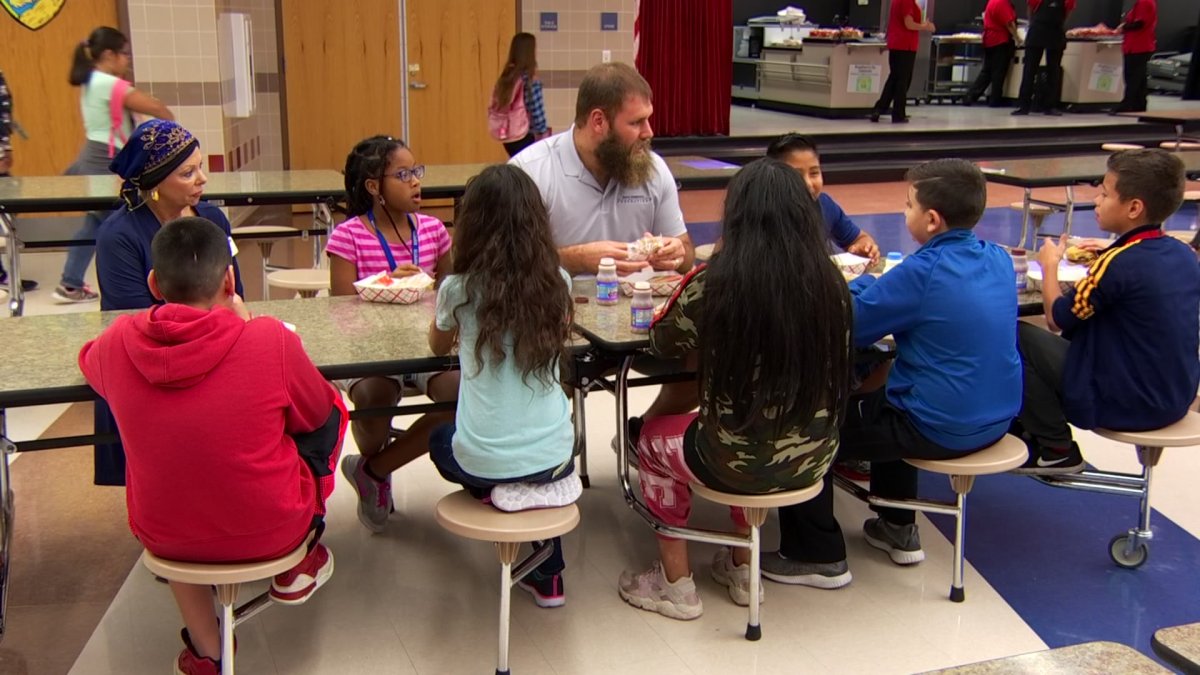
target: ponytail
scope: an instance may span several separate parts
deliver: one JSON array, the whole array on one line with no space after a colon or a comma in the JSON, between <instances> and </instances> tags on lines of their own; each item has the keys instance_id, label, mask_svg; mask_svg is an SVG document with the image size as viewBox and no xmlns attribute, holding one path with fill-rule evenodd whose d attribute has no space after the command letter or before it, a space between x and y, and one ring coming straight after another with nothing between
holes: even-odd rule
<instances>
[{"instance_id":1,"label":"ponytail","mask_svg":"<svg viewBox=\"0 0 1200 675\"><path fill-rule=\"evenodd\" d=\"M128 38L117 29L105 26L101 26L93 30L86 40L82 41L76 45L69 74L69 81L72 86L82 86L88 83L96 62L105 51L119 52L127 46Z\"/></svg>"}]
</instances>

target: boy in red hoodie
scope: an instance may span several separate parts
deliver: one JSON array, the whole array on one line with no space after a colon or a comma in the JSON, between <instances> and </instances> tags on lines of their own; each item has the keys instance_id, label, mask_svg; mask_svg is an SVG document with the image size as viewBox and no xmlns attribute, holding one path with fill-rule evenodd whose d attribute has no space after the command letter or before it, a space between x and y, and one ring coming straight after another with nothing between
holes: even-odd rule
<instances>
[{"instance_id":1,"label":"boy in red hoodie","mask_svg":"<svg viewBox=\"0 0 1200 675\"><path fill-rule=\"evenodd\" d=\"M112 407L127 454L127 505L131 530L147 550L162 558L195 562L250 561L277 558L297 548L313 533L308 555L296 568L274 578L270 592L276 603L301 604L333 574L333 558L326 547L318 543L347 419L343 401L307 356L298 337L275 318L252 318L236 293L230 243L221 228L202 218L187 217L168 222L154 237L151 248L153 268L146 281L152 294L167 303L138 314L120 316L102 335L83 346L78 363L88 382ZM220 633L209 587L171 582L185 625L176 673L219 673Z\"/></svg>"}]
</instances>

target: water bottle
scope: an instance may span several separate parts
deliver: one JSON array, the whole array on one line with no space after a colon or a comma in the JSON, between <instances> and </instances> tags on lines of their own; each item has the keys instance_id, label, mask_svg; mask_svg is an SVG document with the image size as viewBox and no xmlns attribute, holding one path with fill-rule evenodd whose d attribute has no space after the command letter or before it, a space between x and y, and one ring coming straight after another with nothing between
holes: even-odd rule
<instances>
[{"instance_id":1,"label":"water bottle","mask_svg":"<svg viewBox=\"0 0 1200 675\"><path fill-rule=\"evenodd\" d=\"M619 286L614 259L609 257L601 258L596 279L596 299L598 304L605 305L616 305L619 300Z\"/></svg>"},{"instance_id":2,"label":"water bottle","mask_svg":"<svg viewBox=\"0 0 1200 675\"><path fill-rule=\"evenodd\" d=\"M1026 292L1028 283L1028 258L1026 250L1018 248L1011 250L1011 254L1015 275L1016 288L1017 292Z\"/></svg>"},{"instance_id":3,"label":"water bottle","mask_svg":"<svg viewBox=\"0 0 1200 675\"><path fill-rule=\"evenodd\" d=\"M896 251L892 251L887 254L883 271L884 274L889 271L902 262L902 254Z\"/></svg>"},{"instance_id":4,"label":"water bottle","mask_svg":"<svg viewBox=\"0 0 1200 675\"><path fill-rule=\"evenodd\" d=\"M654 312L654 303L650 284L645 281L635 283L631 304L631 332L644 334L649 332Z\"/></svg>"}]
</instances>

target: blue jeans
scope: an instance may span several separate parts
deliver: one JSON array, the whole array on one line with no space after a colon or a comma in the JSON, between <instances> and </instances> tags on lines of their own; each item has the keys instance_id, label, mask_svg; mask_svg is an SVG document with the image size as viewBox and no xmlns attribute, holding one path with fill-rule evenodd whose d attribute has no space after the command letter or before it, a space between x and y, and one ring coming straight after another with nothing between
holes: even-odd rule
<instances>
[{"instance_id":1,"label":"blue jeans","mask_svg":"<svg viewBox=\"0 0 1200 675\"><path fill-rule=\"evenodd\" d=\"M74 244L68 247L67 257L63 270L60 285L72 289L82 288L85 284L84 277L91 262L95 251L95 245L78 245ZM85 217L84 226L73 236L73 241L95 241L100 223L108 215L103 212L88 212Z\"/></svg>"},{"instance_id":2,"label":"blue jeans","mask_svg":"<svg viewBox=\"0 0 1200 675\"><path fill-rule=\"evenodd\" d=\"M441 475L448 481L461 485L474 497L483 499L488 496L492 487L501 484L523 482L539 484L555 481L570 475L574 469L574 461L568 461L563 466L522 477L499 479L482 478L470 474L461 467L454 456L452 446L452 440L455 430L455 424L451 423L440 426L430 435L430 457ZM553 545L553 553L535 569L534 573L543 579L561 573L565 567L562 552L561 538L556 537L550 541ZM546 542L536 542L533 546L538 550Z\"/></svg>"}]
</instances>

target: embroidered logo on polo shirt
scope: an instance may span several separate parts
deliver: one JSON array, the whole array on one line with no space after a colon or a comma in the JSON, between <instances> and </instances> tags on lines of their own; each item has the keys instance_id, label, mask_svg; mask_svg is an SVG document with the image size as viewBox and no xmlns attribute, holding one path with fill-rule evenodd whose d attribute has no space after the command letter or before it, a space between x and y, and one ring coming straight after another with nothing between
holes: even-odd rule
<instances>
[{"instance_id":1,"label":"embroidered logo on polo shirt","mask_svg":"<svg viewBox=\"0 0 1200 675\"><path fill-rule=\"evenodd\" d=\"M653 202L652 197L645 195L622 195L617 202L619 204L649 204Z\"/></svg>"}]
</instances>

